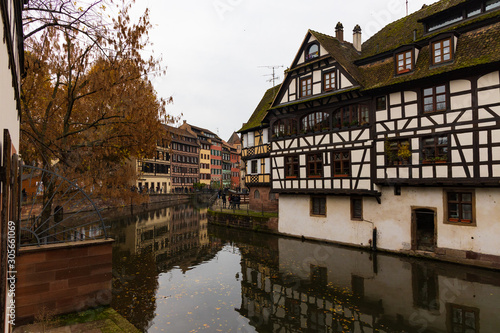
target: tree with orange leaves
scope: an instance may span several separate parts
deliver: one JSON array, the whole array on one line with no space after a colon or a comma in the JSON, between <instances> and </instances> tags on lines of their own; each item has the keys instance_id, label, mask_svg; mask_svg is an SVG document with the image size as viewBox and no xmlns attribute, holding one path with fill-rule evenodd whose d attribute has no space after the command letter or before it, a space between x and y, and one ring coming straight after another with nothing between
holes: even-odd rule
<instances>
[{"instance_id":1,"label":"tree with orange leaves","mask_svg":"<svg viewBox=\"0 0 500 333\"><path fill-rule=\"evenodd\" d=\"M79 8L83 2L60 0L31 0L24 14L26 75L22 83L22 93L21 152L24 160L51 169L92 189L94 193L110 198L123 197L134 179L135 171L130 164L131 159L152 156L162 135L162 124L173 120L164 110L171 98L166 99L158 97L149 79L155 76L166 74L160 58L145 57L145 48L151 45L146 35L151 26L148 9L134 24L129 14L133 2L123 0L113 7L113 2L94 0ZM49 199L54 191L48 187L44 192Z\"/></svg>"}]
</instances>

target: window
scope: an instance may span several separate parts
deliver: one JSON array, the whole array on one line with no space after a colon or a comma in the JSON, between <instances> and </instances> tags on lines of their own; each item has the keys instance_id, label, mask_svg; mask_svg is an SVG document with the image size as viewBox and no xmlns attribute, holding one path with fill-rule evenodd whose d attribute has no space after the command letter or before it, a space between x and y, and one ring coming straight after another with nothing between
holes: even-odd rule
<instances>
[{"instance_id":1,"label":"window","mask_svg":"<svg viewBox=\"0 0 500 333\"><path fill-rule=\"evenodd\" d=\"M307 50L306 55L306 61L309 60L316 58L319 56L319 46L316 44L311 44Z\"/></svg>"},{"instance_id":2,"label":"window","mask_svg":"<svg viewBox=\"0 0 500 333\"><path fill-rule=\"evenodd\" d=\"M300 80L300 97L306 97L312 95L312 77L308 77Z\"/></svg>"},{"instance_id":3,"label":"window","mask_svg":"<svg viewBox=\"0 0 500 333\"><path fill-rule=\"evenodd\" d=\"M253 160L252 162L251 160L251 173L254 174L258 173L257 170L257 164L258 164L257 160Z\"/></svg>"},{"instance_id":4,"label":"window","mask_svg":"<svg viewBox=\"0 0 500 333\"><path fill-rule=\"evenodd\" d=\"M469 224L473 223L473 209L474 193L471 191L447 191L447 218L448 222L455 223L462 223Z\"/></svg>"},{"instance_id":5,"label":"window","mask_svg":"<svg viewBox=\"0 0 500 333\"><path fill-rule=\"evenodd\" d=\"M345 177L350 175L350 153L349 151L346 151L342 152L333 152L334 176L337 177Z\"/></svg>"},{"instance_id":6,"label":"window","mask_svg":"<svg viewBox=\"0 0 500 333\"><path fill-rule=\"evenodd\" d=\"M312 196L311 199L310 214L316 216L326 216L326 197L324 196Z\"/></svg>"},{"instance_id":7,"label":"window","mask_svg":"<svg viewBox=\"0 0 500 333\"><path fill-rule=\"evenodd\" d=\"M336 88L336 80L335 71L331 71L323 74L323 89L324 91L328 91L335 90Z\"/></svg>"},{"instance_id":8,"label":"window","mask_svg":"<svg viewBox=\"0 0 500 333\"><path fill-rule=\"evenodd\" d=\"M337 128L350 127L361 126L369 124L369 110L367 105L361 104L356 104L352 105L349 105L335 111L333 115L333 126Z\"/></svg>"},{"instance_id":9,"label":"window","mask_svg":"<svg viewBox=\"0 0 500 333\"><path fill-rule=\"evenodd\" d=\"M448 327L450 328L450 332L465 333L476 333L480 332L479 327L479 309L475 308L468 307L460 305L448 303L447 306L447 315Z\"/></svg>"},{"instance_id":10,"label":"window","mask_svg":"<svg viewBox=\"0 0 500 333\"><path fill-rule=\"evenodd\" d=\"M448 159L448 136L440 136L438 137L426 137L422 138L422 155L423 153L422 159L424 163L445 163Z\"/></svg>"},{"instance_id":11,"label":"window","mask_svg":"<svg viewBox=\"0 0 500 333\"><path fill-rule=\"evenodd\" d=\"M496 8L500 7L500 0L487 0L485 6L485 11L487 11Z\"/></svg>"},{"instance_id":12,"label":"window","mask_svg":"<svg viewBox=\"0 0 500 333\"><path fill-rule=\"evenodd\" d=\"M293 135L297 133L297 120L293 119L282 119L277 121L276 121L273 126L273 137L279 137Z\"/></svg>"},{"instance_id":13,"label":"window","mask_svg":"<svg viewBox=\"0 0 500 333\"><path fill-rule=\"evenodd\" d=\"M386 139L384 144L385 160L385 164L388 166L407 164L411 159L412 154L409 139Z\"/></svg>"},{"instance_id":14,"label":"window","mask_svg":"<svg viewBox=\"0 0 500 333\"><path fill-rule=\"evenodd\" d=\"M447 109L447 92L446 85L441 85L434 87L424 89L423 94L423 103L424 113L443 111Z\"/></svg>"},{"instance_id":15,"label":"window","mask_svg":"<svg viewBox=\"0 0 500 333\"><path fill-rule=\"evenodd\" d=\"M286 156L285 159L285 177L288 178L297 178L299 175L299 158L296 154L291 156Z\"/></svg>"},{"instance_id":16,"label":"window","mask_svg":"<svg viewBox=\"0 0 500 333\"><path fill-rule=\"evenodd\" d=\"M376 111L386 110L386 96L380 96L376 98Z\"/></svg>"},{"instance_id":17,"label":"window","mask_svg":"<svg viewBox=\"0 0 500 333\"><path fill-rule=\"evenodd\" d=\"M260 199L260 194L259 190L255 190L254 195L254 199Z\"/></svg>"},{"instance_id":18,"label":"window","mask_svg":"<svg viewBox=\"0 0 500 333\"><path fill-rule=\"evenodd\" d=\"M442 40L432 43L431 48L432 46L432 62L434 65L443 63L448 62L452 60L452 43L451 38L447 38L447 39Z\"/></svg>"},{"instance_id":19,"label":"window","mask_svg":"<svg viewBox=\"0 0 500 333\"><path fill-rule=\"evenodd\" d=\"M316 132L329 129L329 114L325 112L314 112L316 113L311 113L305 116L301 120L301 131L305 133L308 132Z\"/></svg>"},{"instance_id":20,"label":"window","mask_svg":"<svg viewBox=\"0 0 500 333\"><path fill-rule=\"evenodd\" d=\"M323 165L322 153L314 153L316 154L311 154L307 155L307 176L310 177L322 177Z\"/></svg>"},{"instance_id":21,"label":"window","mask_svg":"<svg viewBox=\"0 0 500 333\"><path fill-rule=\"evenodd\" d=\"M409 72L413 70L413 50L409 50L396 54L397 74L401 74Z\"/></svg>"},{"instance_id":22,"label":"window","mask_svg":"<svg viewBox=\"0 0 500 333\"><path fill-rule=\"evenodd\" d=\"M360 197L352 197L351 200L351 220L363 220L362 209L362 198Z\"/></svg>"}]
</instances>

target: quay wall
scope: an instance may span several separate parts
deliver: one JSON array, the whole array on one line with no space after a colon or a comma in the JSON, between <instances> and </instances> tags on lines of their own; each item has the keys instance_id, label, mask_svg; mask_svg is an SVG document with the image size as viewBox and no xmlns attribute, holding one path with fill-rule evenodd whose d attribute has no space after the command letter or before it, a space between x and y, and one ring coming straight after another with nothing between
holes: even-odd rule
<instances>
[{"instance_id":1,"label":"quay wall","mask_svg":"<svg viewBox=\"0 0 500 333\"><path fill-rule=\"evenodd\" d=\"M55 315L81 311L99 306L111 304L112 295L112 239L105 240L87 241L37 246L24 247L20 249L17 259L16 310L16 323L30 322L42 315Z\"/></svg>"}]
</instances>

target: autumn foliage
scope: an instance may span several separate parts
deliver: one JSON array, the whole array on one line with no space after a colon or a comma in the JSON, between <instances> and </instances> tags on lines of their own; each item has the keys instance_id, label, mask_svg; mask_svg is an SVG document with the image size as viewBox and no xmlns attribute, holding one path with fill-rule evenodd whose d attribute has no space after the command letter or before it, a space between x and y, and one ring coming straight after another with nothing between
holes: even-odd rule
<instances>
[{"instance_id":1,"label":"autumn foliage","mask_svg":"<svg viewBox=\"0 0 500 333\"><path fill-rule=\"evenodd\" d=\"M159 58L147 57L146 47L151 46L146 34L151 27L147 10L134 24L129 15L132 1L118 3L99 1L85 3L60 0L44 1L30 1L24 13L26 75L22 83L21 153L25 162L52 169L98 193L104 198L114 198L128 192L135 176L135 167L131 163L132 159L152 156L162 133L161 123L168 123L170 119L164 108L171 100L158 97L149 79L166 73Z\"/></svg>"}]
</instances>

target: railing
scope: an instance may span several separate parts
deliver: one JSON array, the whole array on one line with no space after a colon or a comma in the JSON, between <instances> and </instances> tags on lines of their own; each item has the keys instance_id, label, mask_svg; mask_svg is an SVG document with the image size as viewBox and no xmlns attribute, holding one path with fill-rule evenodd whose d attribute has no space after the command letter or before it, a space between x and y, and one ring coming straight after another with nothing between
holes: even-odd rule
<instances>
[{"instance_id":1,"label":"railing","mask_svg":"<svg viewBox=\"0 0 500 333\"><path fill-rule=\"evenodd\" d=\"M254 156L262 155L270 153L271 147L269 142L268 144L265 144L242 149L242 158L250 158Z\"/></svg>"},{"instance_id":2,"label":"railing","mask_svg":"<svg viewBox=\"0 0 500 333\"><path fill-rule=\"evenodd\" d=\"M99 209L83 189L73 182L62 176L51 171L32 166L21 165L21 181L22 191L20 197L21 204L19 246L37 245L107 238L106 228Z\"/></svg>"},{"instance_id":3,"label":"railing","mask_svg":"<svg viewBox=\"0 0 500 333\"><path fill-rule=\"evenodd\" d=\"M249 185L255 184L270 183L270 174L255 174L251 175L246 175L245 180L246 184Z\"/></svg>"}]
</instances>

